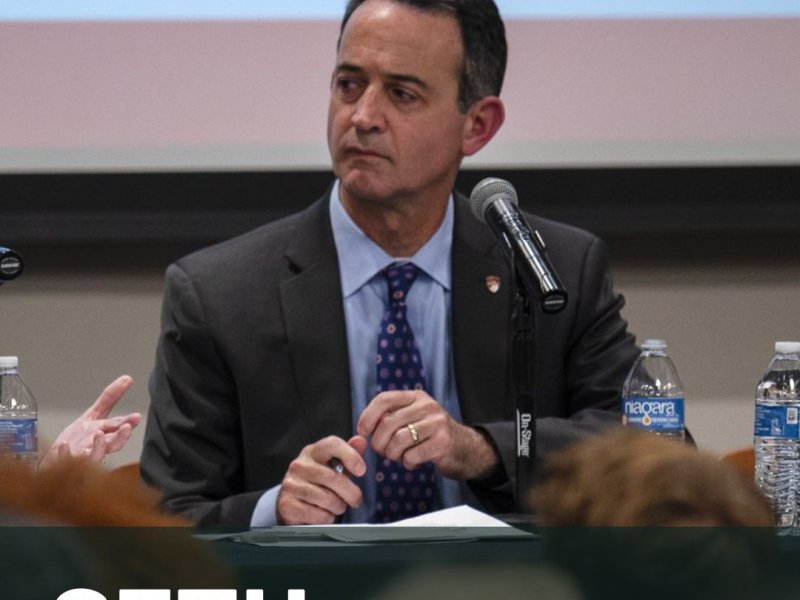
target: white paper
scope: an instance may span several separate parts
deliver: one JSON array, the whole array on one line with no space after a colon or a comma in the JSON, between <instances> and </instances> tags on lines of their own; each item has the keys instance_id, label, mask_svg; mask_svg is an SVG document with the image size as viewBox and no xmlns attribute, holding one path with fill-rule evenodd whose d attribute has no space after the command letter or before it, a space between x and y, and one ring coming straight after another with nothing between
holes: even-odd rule
<instances>
[{"instance_id":1,"label":"white paper","mask_svg":"<svg viewBox=\"0 0 800 600\"><path fill-rule=\"evenodd\" d=\"M391 523L383 526L392 527L511 527L507 524L487 514L466 505L458 506L432 512Z\"/></svg>"}]
</instances>

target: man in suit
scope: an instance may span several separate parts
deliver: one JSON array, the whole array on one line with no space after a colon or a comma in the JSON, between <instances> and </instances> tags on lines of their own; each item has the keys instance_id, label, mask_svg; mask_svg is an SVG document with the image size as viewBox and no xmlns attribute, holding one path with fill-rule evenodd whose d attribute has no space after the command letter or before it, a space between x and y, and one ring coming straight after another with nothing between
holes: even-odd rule
<instances>
[{"instance_id":1,"label":"man in suit","mask_svg":"<svg viewBox=\"0 0 800 600\"><path fill-rule=\"evenodd\" d=\"M505 119L499 96L506 62L505 32L493 0L351 0L343 20L329 103L328 140L336 180L327 194L306 211L182 259L168 269L157 362L151 381L152 400L142 458L143 477L163 490L166 506L204 524L265 526L276 523L329 523L341 516L353 522L381 520L378 514L399 502L421 510L470 502L492 512L515 511L513 406L508 361L511 276L494 235L470 213L465 199L452 189L462 159L477 152L491 140ZM537 346L537 451L549 451L619 418L616 413L622 381L638 351L619 314L623 301L611 291L602 243L587 232L535 218L572 301L563 314L540 319ZM382 386L382 362L395 360L380 351L385 329L394 332L385 272L413 264L412 286L401 293L404 320L413 332L414 360L425 366L402 384ZM408 498L396 499L380 486L388 478L417 483L417 473L426 486L391 490ZM429 505L417 501L422 490L434 498Z\"/></svg>"}]
</instances>

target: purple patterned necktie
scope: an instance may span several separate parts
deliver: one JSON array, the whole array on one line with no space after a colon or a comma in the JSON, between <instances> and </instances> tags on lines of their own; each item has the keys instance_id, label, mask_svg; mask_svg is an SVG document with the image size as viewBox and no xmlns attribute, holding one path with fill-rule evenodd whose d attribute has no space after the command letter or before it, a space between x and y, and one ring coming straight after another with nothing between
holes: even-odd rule
<instances>
[{"instance_id":1,"label":"purple patterned necktie","mask_svg":"<svg viewBox=\"0 0 800 600\"><path fill-rule=\"evenodd\" d=\"M420 354L406 316L406 297L418 274L418 268L410 263L393 263L382 272L387 279L389 287L389 307L383 316L378 340L377 363L377 391L426 389L426 382ZM426 513L436 508L436 485L432 463L426 463L411 471L405 469L401 464L379 456L376 472L376 509L373 522L386 523ZM411 431L399 431L400 435L406 434L411 435Z\"/></svg>"}]
</instances>

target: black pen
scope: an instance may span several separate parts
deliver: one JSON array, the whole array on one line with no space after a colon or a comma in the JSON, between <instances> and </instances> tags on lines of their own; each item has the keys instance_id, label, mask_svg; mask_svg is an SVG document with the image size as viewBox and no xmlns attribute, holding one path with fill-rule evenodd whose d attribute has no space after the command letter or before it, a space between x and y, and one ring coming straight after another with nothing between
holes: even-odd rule
<instances>
[{"instance_id":1,"label":"black pen","mask_svg":"<svg viewBox=\"0 0 800 600\"><path fill-rule=\"evenodd\" d=\"M332 458L328 464L336 473L341 474L345 472L345 468L340 460L336 458Z\"/></svg>"}]
</instances>

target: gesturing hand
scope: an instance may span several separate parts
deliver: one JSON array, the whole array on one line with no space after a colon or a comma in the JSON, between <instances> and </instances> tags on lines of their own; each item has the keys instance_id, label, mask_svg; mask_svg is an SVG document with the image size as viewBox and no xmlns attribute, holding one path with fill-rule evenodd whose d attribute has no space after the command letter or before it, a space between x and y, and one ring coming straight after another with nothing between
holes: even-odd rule
<instances>
[{"instance_id":1,"label":"gesturing hand","mask_svg":"<svg viewBox=\"0 0 800 600\"><path fill-rule=\"evenodd\" d=\"M59 459L67 456L84 457L94 464L100 463L107 454L120 450L131 436L133 430L142 420L141 414L136 412L116 417L109 418L109 415L119 400L133 383L132 377L123 374L106 387L94 403L79 417L64 429L45 453L39 466L40 470L53 466Z\"/></svg>"}]
</instances>

